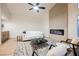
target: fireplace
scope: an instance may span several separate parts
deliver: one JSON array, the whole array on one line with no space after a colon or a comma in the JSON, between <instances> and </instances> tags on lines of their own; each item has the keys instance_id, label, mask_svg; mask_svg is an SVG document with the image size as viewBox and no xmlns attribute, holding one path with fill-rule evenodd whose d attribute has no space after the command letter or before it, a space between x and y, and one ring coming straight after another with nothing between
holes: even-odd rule
<instances>
[{"instance_id":1,"label":"fireplace","mask_svg":"<svg viewBox=\"0 0 79 59\"><path fill-rule=\"evenodd\" d=\"M64 35L64 30L62 29L50 29L50 34L60 35Z\"/></svg>"}]
</instances>

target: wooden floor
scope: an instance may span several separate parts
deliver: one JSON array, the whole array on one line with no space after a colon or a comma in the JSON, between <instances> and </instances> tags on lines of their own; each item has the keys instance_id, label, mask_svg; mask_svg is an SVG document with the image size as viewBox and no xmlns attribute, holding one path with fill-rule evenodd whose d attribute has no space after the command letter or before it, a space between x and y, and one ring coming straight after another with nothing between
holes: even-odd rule
<instances>
[{"instance_id":1,"label":"wooden floor","mask_svg":"<svg viewBox=\"0 0 79 59\"><path fill-rule=\"evenodd\" d=\"M7 41L6 41L4 44L0 45L0 56L9 56L13 55L13 54L15 51L16 46L17 42L15 39L11 39Z\"/></svg>"}]
</instances>

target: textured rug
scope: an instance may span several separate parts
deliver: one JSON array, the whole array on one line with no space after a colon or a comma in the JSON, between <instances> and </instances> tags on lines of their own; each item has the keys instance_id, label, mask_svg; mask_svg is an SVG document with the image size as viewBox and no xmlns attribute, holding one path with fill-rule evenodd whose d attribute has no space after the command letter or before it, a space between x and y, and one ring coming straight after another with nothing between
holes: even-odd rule
<instances>
[{"instance_id":1,"label":"textured rug","mask_svg":"<svg viewBox=\"0 0 79 59\"><path fill-rule=\"evenodd\" d=\"M30 43L32 42L30 41L26 42L18 42L17 47L16 45L16 49L14 55L15 56L32 56L33 50L33 48L32 48ZM36 53L40 56L45 56L47 53L49 49L49 46L45 47L41 49L36 50Z\"/></svg>"}]
</instances>

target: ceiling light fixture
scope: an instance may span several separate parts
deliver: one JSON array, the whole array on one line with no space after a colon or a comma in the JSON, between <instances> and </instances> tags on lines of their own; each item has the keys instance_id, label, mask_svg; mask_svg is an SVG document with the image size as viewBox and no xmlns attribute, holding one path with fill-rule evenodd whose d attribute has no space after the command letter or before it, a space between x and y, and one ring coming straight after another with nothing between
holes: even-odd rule
<instances>
[{"instance_id":1,"label":"ceiling light fixture","mask_svg":"<svg viewBox=\"0 0 79 59\"><path fill-rule=\"evenodd\" d=\"M40 7L40 5L39 7L40 3L34 3L36 4L29 3L27 3L33 7L28 10L34 10L38 12L41 10L39 9L47 9L44 7Z\"/></svg>"},{"instance_id":2,"label":"ceiling light fixture","mask_svg":"<svg viewBox=\"0 0 79 59\"><path fill-rule=\"evenodd\" d=\"M39 7L38 6L34 6L33 9L35 10L39 10Z\"/></svg>"}]
</instances>

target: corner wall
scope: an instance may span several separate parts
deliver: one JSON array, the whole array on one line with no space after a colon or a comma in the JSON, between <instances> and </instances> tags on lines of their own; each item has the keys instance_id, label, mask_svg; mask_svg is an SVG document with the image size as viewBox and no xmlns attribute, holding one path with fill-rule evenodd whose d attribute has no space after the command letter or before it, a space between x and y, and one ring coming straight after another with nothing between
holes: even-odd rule
<instances>
[{"instance_id":1,"label":"corner wall","mask_svg":"<svg viewBox=\"0 0 79 59\"><path fill-rule=\"evenodd\" d=\"M52 29L64 29L64 37L63 35L59 35L51 34L50 35L51 38L57 40L57 41L66 40L67 38L67 28L68 30L67 26L68 27L67 23L68 17L68 5L63 3L58 3L50 10L49 19L49 30Z\"/></svg>"}]
</instances>

